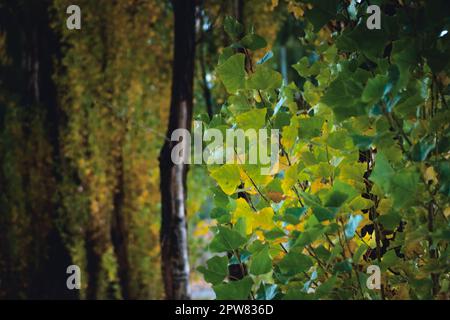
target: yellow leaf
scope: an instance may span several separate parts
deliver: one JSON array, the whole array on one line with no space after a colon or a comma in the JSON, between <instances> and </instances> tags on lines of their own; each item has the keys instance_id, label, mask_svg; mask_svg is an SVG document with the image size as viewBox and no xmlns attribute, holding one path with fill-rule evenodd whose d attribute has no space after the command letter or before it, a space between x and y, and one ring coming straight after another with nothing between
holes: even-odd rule
<instances>
[{"instance_id":1,"label":"yellow leaf","mask_svg":"<svg viewBox=\"0 0 450 320\"><path fill-rule=\"evenodd\" d=\"M211 177L216 180L218 184L224 192L228 195L230 195L234 193L241 182L239 168L235 165L226 164L211 172Z\"/></svg>"},{"instance_id":2,"label":"yellow leaf","mask_svg":"<svg viewBox=\"0 0 450 320\"><path fill-rule=\"evenodd\" d=\"M433 166L429 166L425 171L424 175L425 181L428 183L430 180L432 183L433 184L437 184L438 182L437 175L435 171Z\"/></svg>"},{"instance_id":3,"label":"yellow leaf","mask_svg":"<svg viewBox=\"0 0 450 320\"><path fill-rule=\"evenodd\" d=\"M209 231L209 226L207 222L203 220L201 220L197 225L194 231L194 236L199 237L207 235Z\"/></svg>"},{"instance_id":4,"label":"yellow leaf","mask_svg":"<svg viewBox=\"0 0 450 320\"><path fill-rule=\"evenodd\" d=\"M363 238L364 242L369 245L371 249L375 249L376 247L376 243L375 234L374 232L371 234L367 233Z\"/></svg>"},{"instance_id":5,"label":"yellow leaf","mask_svg":"<svg viewBox=\"0 0 450 320\"><path fill-rule=\"evenodd\" d=\"M289 194L291 192L291 188L294 186L297 181L298 177L297 176L297 168L298 170L297 164L290 166L285 172L285 174L284 178L281 183L282 189L285 194Z\"/></svg>"},{"instance_id":6,"label":"yellow leaf","mask_svg":"<svg viewBox=\"0 0 450 320\"><path fill-rule=\"evenodd\" d=\"M450 207L448 207L444 209L444 214L447 219L450 215Z\"/></svg>"},{"instance_id":7,"label":"yellow leaf","mask_svg":"<svg viewBox=\"0 0 450 320\"><path fill-rule=\"evenodd\" d=\"M270 230L274 228L275 224L273 220L274 212L272 208L270 206L259 211L257 215L255 216L254 221L254 227L259 227L262 229L266 230Z\"/></svg>"},{"instance_id":8,"label":"yellow leaf","mask_svg":"<svg viewBox=\"0 0 450 320\"><path fill-rule=\"evenodd\" d=\"M311 191L313 194L320 190L328 187L328 185L323 183L322 182L322 178L317 178L311 185Z\"/></svg>"},{"instance_id":9,"label":"yellow leaf","mask_svg":"<svg viewBox=\"0 0 450 320\"><path fill-rule=\"evenodd\" d=\"M243 218L246 224L246 232L247 234L251 234L252 232L254 213L245 199L239 197L236 201L236 208L234 212L232 214L232 223L236 223L237 222L239 218Z\"/></svg>"},{"instance_id":10,"label":"yellow leaf","mask_svg":"<svg viewBox=\"0 0 450 320\"><path fill-rule=\"evenodd\" d=\"M273 209L270 207L265 208L255 213L244 198L240 198L236 200L236 208L232 215L232 222L235 223L241 218L245 220L246 226L246 234L252 234L256 229L269 230L273 229L275 226L273 219L274 213Z\"/></svg>"}]
</instances>

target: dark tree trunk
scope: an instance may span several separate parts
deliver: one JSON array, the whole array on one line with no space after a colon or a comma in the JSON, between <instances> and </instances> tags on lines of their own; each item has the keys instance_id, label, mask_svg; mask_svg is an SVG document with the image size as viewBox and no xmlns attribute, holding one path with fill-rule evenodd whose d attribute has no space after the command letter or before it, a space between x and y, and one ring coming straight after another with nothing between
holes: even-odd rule
<instances>
[{"instance_id":1,"label":"dark tree trunk","mask_svg":"<svg viewBox=\"0 0 450 320\"><path fill-rule=\"evenodd\" d=\"M169 121L166 141L163 146L160 155L160 180L162 215L162 221L160 237L161 244L162 270L165 289L166 299L190 299L189 271L186 212L186 177L188 168L186 164L175 165L171 159L171 151L176 142L169 142L172 132L179 128L190 130L192 121L193 101L193 85L195 54L195 0L172 0L175 24L175 39L172 81L172 91Z\"/></svg>"},{"instance_id":2,"label":"dark tree trunk","mask_svg":"<svg viewBox=\"0 0 450 320\"><path fill-rule=\"evenodd\" d=\"M135 299L135 298L131 291L130 264L128 253L128 241L129 239L127 218L125 213L123 210L125 197L124 182L124 173L123 156L121 153L117 160L118 167L117 190L114 197L114 207L111 228L111 237L118 265L118 272L122 296L123 299Z\"/></svg>"},{"instance_id":3,"label":"dark tree trunk","mask_svg":"<svg viewBox=\"0 0 450 320\"><path fill-rule=\"evenodd\" d=\"M235 19L239 22L244 25L244 0L235 0L234 3L234 11Z\"/></svg>"},{"instance_id":4,"label":"dark tree trunk","mask_svg":"<svg viewBox=\"0 0 450 320\"><path fill-rule=\"evenodd\" d=\"M27 110L27 114L30 118L34 116L34 112L43 110L45 115L44 125L47 130L45 138L52 146L52 162L51 174L46 182L41 183L48 188L41 191L53 196L56 192L55 184L61 181L60 167L61 163L59 139L59 129L61 125L61 114L57 99L57 92L53 78L55 70L55 62L60 61L60 42L50 25L49 9L52 5L50 0L32 2L10 1L2 3L0 10L0 31L6 32L6 45L8 54L12 61L10 66L2 66L2 73L0 81L6 90L17 96L20 107ZM30 252L20 254L27 257L29 264L28 274L16 274L14 265L10 270L14 276L12 278L25 284L28 288L26 293L29 298L42 299L67 299L78 298L78 292L67 290L66 283L67 276L66 269L72 262L69 252L65 246L56 224L57 218L57 212L61 206L60 199L57 198L48 202L44 211L33 212L33 203L29 199L25 205L27 211L31 216L31 230L27 230L33 235L34 242ZM29 187L30 172L26 172L24 176L24 191ZM29 125L28 120L22 124L26 133ZM18 292L10 291L9 297L14 297ZM13 283L12 289L18 286Z\"/></svg>"},{"instance_id":5,"label":"dark tree trunk","mask_svg":"<svg viewBox=\"0 0 450 320\"><path fill-rule=\"evenodd\" d=\"M89 300L98 300L99 291L101 266L101 255L96 248L96 243L94 233L95 232L89 231L87 233L85 245L87 265L88 280L88 284L86 292L86 298Z\"/></svg>"},{"instance_id":6,"label":"dark tree trunk","mask_svg":"<svg viewBox=\"0 0 450 320\"><path fill-rule=\"evenodd\" d=\"M211 90L210 90L207 78L206 67L203 50L202 50L200 58L200 66L201 70L202 84L203 94L206 106L206 109L210 120L211 120L214 114L212 99Z\"/></svg>"}]
</instances>

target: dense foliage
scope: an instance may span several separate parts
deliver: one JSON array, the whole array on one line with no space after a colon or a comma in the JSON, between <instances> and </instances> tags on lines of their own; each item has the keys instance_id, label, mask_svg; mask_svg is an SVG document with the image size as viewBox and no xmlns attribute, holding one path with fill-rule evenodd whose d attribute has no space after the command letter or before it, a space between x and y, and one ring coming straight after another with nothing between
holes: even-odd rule
<instances>
[{"instance_id":1,"label":"dense foliage","mask_svg":"<svg viewBox=\"0 0 450 320\"><path fill-rule=\"evenodd\" d=\"M269 175L261 175L259 166L242 164L208 165L208 170L218 186L213 189L215 206L212 210L214 238L209 247L214 255L200 270L212 285L218 299L447 299L449 290L449 237L450 150L448 98L449 88L450 54L448 4L444 1L369 1L382 7L381 30L369 30L366 26L368 1L317 0L296 5L296 16L305 26L300 41L304 55L293 67L299 75L298 81L287 83L272 67L271 52L267 51L264 58L255 63L252 51L264 49L268 43L251 28L244 34L244 27L232 18L225 19L224 28L233 44L222 51L215 73L229 95L218 114L209 121L204 118L206 128L281 129L280 166ZM368 265L379 265L383 282L380 290L370 290L366 285Z\"/></svg>"},{"instance_id":2,"label":"dense foliage","mask_svg":"<svg viewBox=\"0 0 450 320\"><path fill-rule=\"evenodd\" d=\"M194 298L214 298L204 279L211 284L217 299L449 299L450 142L449 129L449 5L446 0L202 0L189 2L195 10L193 116L203 123L204 134L213 129L280 130L279 164L272 167L252 164L193 164L183 181L187 186L186 204L189 258L178 266L189 274ZM174 66L175 29L174 0L80 0L81 30L68 30L66 23L69 0L0 0L0 298L79 299L144 299L164 297L161 264L161 199L158 155L165 140L173 87L171 82ZM81 268L81 290L67 290L67 266L75 264ZM366 284L371 264L381 267L382 289L369 289ZM381 7L381 30L367 28L368 5ZM255 139L247 139L248 150L234 149L241 161L255 150ZM223 155L223 148L210 149L211 160ZM269 169L269 175L261 175L261 168ZM186 232L184 224L177 232Z\"/></svg>"}]
</instances>

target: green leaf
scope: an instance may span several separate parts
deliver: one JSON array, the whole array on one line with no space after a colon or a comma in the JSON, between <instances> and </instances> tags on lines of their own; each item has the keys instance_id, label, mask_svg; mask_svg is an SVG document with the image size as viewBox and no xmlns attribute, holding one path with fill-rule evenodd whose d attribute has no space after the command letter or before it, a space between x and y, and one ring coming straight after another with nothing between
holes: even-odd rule
<instances>
[{"instance_id":1,"label":"green leaf","mask_svg":"<svg viewBox=\"0 0 450 320\"><path fill-rule=\"evenodd\" d=\"M277 129L282 130L282 128L289 125L290 123L291 115L290 113L281 111L276 114L275 119L273 125L274 129Z\"/></svg>"},{"instance_id":2,"label":"green leaf","mask_svg":"<svg viewBox=\"0 0 450 320\"><path fill-rule=\"evenodd\" d=\"M357 24L359 25L355 28L351 29L343 34L343 38L345 38L338 42L338 48L345 51L360 51L371 60L374 61L377 59L382 57L386 44L389 39L388 31L387 33L383 28L387 25L382 23L382 29L380 30L367 30L365 22ZM382 15L382 21L386 21L386 17Z\"/></svg>"},{"instance_id":3,"label":"green leaf","mask_svg":"<svg viewBox=\"0 0 450 320\"><path fill-rule=\"evenodd\" d=\"M283 216L282 215L282 220L294 225L298 224L300 220L300 219L306 212L308 208L306 207L297 207L295 208L290 208L286 209Z\"/></svg>"},{"instance_id":4,"label":"green leaf","mask_svg":"<svg viewBox=\"0 0 450 320\"><path fill-rule=\"evenodd\" d=\"M288 252L283 258L278 265L281 271L286 274L290 275L294 275L306 271L313 265L312 261L310 257L300 253L294 252Z\"/></svg>"},{"instance_id":5,"label":"green leaf","mask_svg":"<svg viewBox=\"0 0 450 320\"><path fill-rule=\"evenodd\" d=\"M402 88L406 86L409 80L410 76L410 71L413 67L419 63L419 59L416 46L417 46L415 39L411 38L403 38L393 42L392 49L391 58L392 62L396 64L400 72L399 87Z\"/></svg>"},{"instance_id":6,"label":"green leaf","mask_svg":"<svg viewBox=\"0 0 450 320\"><path fill-rule=\"evenodd\" d=\"M217 207L226 208L229 204L229 198L223 191L220 187L216 186L211 188L210 189L214 198L214 205Z\"/></svg>"},{"instance_id":7,"label":"green leaf","mask_svg":"<svg viewBox=\"0 0 450 320\"><path fill-rule=\"evenodd\" d=\"M298 72L300 76L305 77L305 78L310 76L319 74L320 70L320 66L316 63L311 66L310 66L308 57L304 57L300 59L298 63L294 64L292 67Z\"/></svg>"},{"instance_id":8,"label":"green leaf","mask_svg":"<svg viewBox=\"0 0 450 320\"><path fill-rule=\"evenodd\" d=\"M217 67L217 72L218 76L223 83L227 91L231 94L233 94L240 89L244 88L245 84L245 54L239 53L234 55L229 58L222 64Z\"/></svg>"},{"instance_id":9,"label":"green leaf","mask_svg":"<svg viewBox=\"0 0 450 320\"><path fill-rule=\"evenodd\" d=\"M362 150L368 150L371 146L374 140L374 137L367 136L361 135L351 135L353 142L355 146Z\"/></svg>"},{"instance_id":10,"label":"green leaf","mask_svg":"<svg viewBox=\"0 0 450 320\"><path fill-rule=\"evenodd\" d=\"M264 237L268 240L272 240L280 238L286 236L286 234L283 230L283 229L276 227L271 230L267 231L264 232Z\"/></svg>"},{"instance_id":11,"label":"green leaf","mask_svg":"<svg viewBox=\"0 0 450 320\"><path fill-rule=\"evenodd\" d=\"M337 11L339 0L316 0L314 1L305 1L313 4L313 8L305 13L305 16L308 21L312 23L316 32L318 31L326 24L331 20L335 18Z\"/></svg>"},{"instance_id":12,"label":"green leaf","mask_svg":"<svg viewBox=\"0 0 450 320\"><path fill-rule=\"evenodd\" d=\"M353 74L345 73L341 73L336 80L333 81L328 88L322 98L321 101L332 109L338 121L344 120L352 116L361 115L365 113L365 111L360 102L360 96L363 89L361 84L353 79Z\"/></svg>"},{"instance_id":13,"label":"green leaf","mask_svg":"<svg viewBox=\"0 0 450 320\"><path fill-rule=\"evenodd\" d=\"M439 191L443 194L448 197L450 196L450 162L446 161L448 162L440 162L437 168L437 169L439 176L440 183L440 187Z\"/></svg>"},{"instance_id":14,"label":"green leaf","mask_svg":"<svg viewBox=\"0 0 450 320\"><path fill-rule=\"evenodd\" d=\"M278 286L274 284L270 284L262 283L259 288L257 294L257 300L273 300L279 292Z\"/></svg>"},{"instance_id":15,"label":"green leaf","mask_svg":"<svg viewBox=\"0 0 450 320\"><path fill-rule=\"evenodd\" d=\"M294 247L299 247L301 248L306 246L310 244L319 238L326 231L322 224L317 224L311 227L310 227L302 233L300 235L295 242L293 246Z\"/></svg>"},{"instance_id":16,"label":"green leaf","mask_svg":"<svg viewBox=\"0 0 450 320\"><path fill-rule=\"evenodd\" d=\"M252 105L244 94L238 94L236 95L230 96L228 100L230 104L229 109L234 115L237 115L248 111L252 109Z\"/></svg>"},{"instance_id":17,"label":"green leaf","mask_svg":"<svg viewBox=\"0 0 450 320\"><path fill-rule=\"evenodd\" d=\"M236 122L239 128L246 130L249 129L253 129L257 130L262 128L265 127L267 109L263 108L265 109L254 109L236 116Z\"/></svg>"},{"instance_id":18,"label":"green leaf","mask_svg":"<svg viewBox=\"0 0 450 320\"><path fill-rule=\"evenodd\" d=\"M330 207L327 208L319 206L315 206L317 207L313 207L313 212L316 217L320 222L328 220L332 220L336 215L338 211L338 208Z\"/></svg>"},{"instance_id":19,"label":"green leaf","mask_svg":"<svg viewBox=\"0 0 450 320\"><path fill-rule=\"evenodd\" d=\"M213 252L221 252L232 251L237 249L241 246L245 244L247 240L237 231L230 229L226 227L219 226L218 229L219 231L212 241L210 245L210 250Z\"/></svg>"},{"instance_id":20,"label":"green leaf","mask_svg":"<svg viewBox=\"0 0 450 320\"><path fill-rule=\"evenodd\" d=\"M336 283L338 278L336 276L332 276L326 281L317 288L315 294L316 298L319 299L324 296L328 295L332 290L334 287Z\"/></svg>"},{"instance_id":21,"label":"green leaf","mask_svg":"<svg viewBox=\"0 0 450 320\"><path fill-rule=\"evenodd\" d=\"M393 266L397 263L399 259L396 254L395 250L392 250L392 249L388 251L383 255L381 265L382 270L385 271L389 268Z\"/></svg>"},{"instance_id":22,"label":"green leaf","mask_svg":"<svg viewBox=\"0 0 450 320\"><path fill-rule=\"evenodd\" d=\"M347 260L335 264L334 269L335 273L339 274L340 273L350 273L352 270L352 266L351 261Z\"/></svg>"},{"instance_id":23,"label":"green leaf","mask_svg":"<svg viewBox=\"0 0 450 320\"><path fill-rule=\"evenodd\" d=\"M401 208L408 204L418 200L416 197L418 190L417 186L419 185L420 179L419 174L414 167L404 168L396 172L391 182L391 194L394 201L394 208Z\"/></svg>"},{"instance_id":24,"label":"green leaf","mask_svg":"<svg viewBox=\"0 0 450 320\"><path fill-rule=\"evenodd\" d=\"M348 149L352 147L352 142L347 132L343 130L339 130L341 131L336 131L329 134L327 141L328 145L333 148L338 150L343 149Z\"/></svg>"},{"instance_id":25,"label":"green leaf","mask_svg":"<svg viewBox=\"0 0 450 320\"><path fill-rule=\"evenodd\" d=\"M227 283L220 284L213 286L213 291L214 289L216 295L216 299L221 300L245 300L249 299L250 294L253 283L253 281L248 275L242 279L237 281L231 281Z\"/></svg>"},{"instance_id":26,"label":"green leaf","mask_svg":"<svg viewBox=\"0 0 450 320\"><path fill-rule=\"evenodd\" d=\"M383 96L388 80L387 76L381 75L376 75L376 77L374 78L369 79L366 85L362 94L362 101L368 103L373 103L371 104L378 102Z\"/></svg>"},{"instance_id":27,"label":"green leaf","mask_svg":"<svg viewBox=\"0 0 450 320\"><path fill-rule=\"evenodd\" d=\"M432 151L436 148L435 147L434 139L421 139L420 141L413 146L411 153L411 160L419 162L421 161L425 161L430 153Z\"/></svg>"},{"instance_id":28,"label":"green leaf","mask_svg":"<svg viewBox=\"0 0 450 320\"><path fill-rule=\"evenodd\" d=\"M358 264L360 260L366 251L367 251L368 247L366 244L362 243L358 248L354 254L353 257L353 262L356 264Z\"/></svg>"},{"instance_id":29,"label":"green leaf","mask_svg":"<svg viewBox=\"0 0 450 320\"><path fill-rule=\"evenodd\" d=\"M237 165L225 164L216 169L210 174L213 179L215 179L218 184L221 188L225 194L230 195L234 193L241 182L239 169Z\"/></svg>"},{"instance_id":30,"label":"green leaf","mask_svg":"<svg viewBox=\"0 0 450 320\"><path fill-rule=\"evenodd\" d=\"M373 201L370 200L362 197L361 195L360 195L351 201L349 205L352 210L355 211L362 210L366 210L370 208L374 205Z\"/></svg>"},{"instance_id":31,"label":"green leaf","mask_svg":"<svg viewBox=\"0 0 450 320\"><path fill-rule=\"evenodd\" d=\"M267 273L271 271L272 269L272 262L271 258L269 254L269 248L270 247L266 246L261 250L252 256L252 261L250 267L250 273L254 275L259 275Z\"/></svg>"},{"instance_id":32,"label":"green leaf","mask_svg":"<svg viewBox=\"0 0 450 320\"><path fill-rule=\"evenodd\" d=\"M323 123L324 123L324 119L321 117L316 116L312 117L306 118L299 120L299 127L298 134L301 139L310 139L321 135Z\"/></svg>"},{"instance_id":33,"label":"green leaf","mask_svg":"<svg viewBox=\"0 0 450 320\"><path fill-rule=\"evenodd\" d=\"M231 215L230 214L226 209L220 207L216 207L212 209L210 215L212 219L216 219L220 224L229 223L231 219Z\"/></svg>"},{"instance_id":34,"label":"green leaf","mask_svg":"<svg viewBox=\"0 0 450 320\"><path fill-rule=\"evenodd\" d=\"M264 48L268 45L267 44L266 40L262 37L258 35L254 34L248 34L242 39L240 43L246 48L247 48L253 51L256 50Z\"/></svg>"},{"instance_id":35,"label":"green leaf","mask_svg":"<svg viewBox=\"0 0 450 320\"><path fill-rule=\"evenodd\" d=\"M326 207L333 207L337 208L342 206L345 201L349 201L355 198L359 194L357 190L351 185L340 180L335 180L332 188L326 194L324 201Z\"/></svg>"},{"instance_id":36,"label":"green leaf","mask_svg":"<svg viewBox=\"0 0 450 320\"><path fill-rule=\"evenodd\" d=\"M237 221L234 226L233 230L238 231L241 235L245 237L246 236L246 232L247 228L246 218L242 217L239 217L237 220Z\"/></svg>"},{"instance_id":37,"label":"green leaf","mask_svg":"<svg viewBox=\"0 0 450 320\"><path fill-rule=\"evenodd\" d=\"M327 201L325 204L326 207L339 207L347 200L348 196L349 195L345 193L337 190L331 190L327 197Z\"/></svg>"},{"instance_id":38,"label":"green leaf","mask_svg":"<svg viewBox=\"0 0 450 320\"><path fill-rule=\"evenodd\" d=\"M234 49L230 47L227 47L223 49L219 57L218 61L218 65L220 65L227 61L230 57L234 55Z\"/></svg>"},{"instance_id":39,"label":"green leaf","mask_svg":"<svg viewBox=\"0 0 450 320\"><path fill-rule=\"evenodd\" d=\"M228 274L228 260L227 256L219 257L221 256L214 256L206 262L207 268L201 265L198 269L199 272L203 273L205 281L213 284L217 284L222 282L226 278Z\"/></svg>"},{"instance_id":40,"label":"green leaf","mask_svg":"<svg viewBox=\"0 0 450 320\"><path fill-rule=\"evenodd\" d=\"M234 40L238 40L244 31L244 26L240 23L235 19L233 17L227 16L224 21L224 29L227 34Z\"/></svg>"},{"instance_id":41,"label":"green leaf","mask_svg":"<svg viewBox=\"0 0 450 320\"><path fill-rule=\"evenodd\" d=\"M379 216L377 219L383 226L386 230L395 230L395 229L399 224L401 220L401 218L397 212L389 212L391 213L384 214Z\"/></svg>"},{"instance_id":42,"label":"green leaf","mask_svg":"<svg viewBox=\"0 0 450 320\"><path fill-rule=\"evenodd\" d=\"M247 89L262 90L275 89L280 87L282 83L282 77L280 73L264 65L259 65L254 73L250 75L250 76L247 82Z\"/></svg>"},{"instance_id":43,"label":"green leaf","mask_svg":"<svg viewBox=\"0 0 450 320\"><path fill-rule=\"evenodd\" d=\"M389 163L386 157L383 153L379 152L376 156L375 161L375 167L370 176L370 180L374 182L384 190L382 191L389 192L391 185L391 180L395 172Z\"/></svg>"}]
</instances>

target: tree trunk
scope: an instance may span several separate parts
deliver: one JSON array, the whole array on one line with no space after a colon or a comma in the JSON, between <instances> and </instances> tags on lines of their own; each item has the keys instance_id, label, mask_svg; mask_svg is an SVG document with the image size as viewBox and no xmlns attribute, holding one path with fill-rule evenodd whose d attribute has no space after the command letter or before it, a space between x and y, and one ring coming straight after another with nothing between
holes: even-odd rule
<instances>
[{"instance_id":1,"label":"tree trunk","mask_svg":"<svg viewBox=\"0 0 450 320\"><path fill-rule=\"evenodd\" d=\"M3 1L0 7L0 31L6 33L6 49L12 64L2 65L2 73L0 77L2 88L12 96L16 95L17 110L25 110L27 118L20 124L27 135L31 134L29 129L33 122L41 121L46 130L42 137L42 144L49 143L51 150L48 155L51 159L51 166L42 168L33 163L36 159L32 153L36 149L30 150L30 167L17 174L22 176L24 183L20 186L26 195L32 179L40 178L42 198L41 205L37 204L33 198L24 197L25 212L30 218L30 225L23 231L32 234L33 241L31 245L26 247L26 252L16 252L10 245L23 240L10 238L2 231L15 222L6 215L0 223L5 225L0 227L0 242L2 242L0 260L5 256L7 268L2 277L7 280L6 284L0 283L0 292L3 284L8 298L16 298L25 296L32 299L79 299L79 292L67 290L66 283L66 268L73 263L70 254L63 241L58 223L58 212L61 207L61 199L57 194L57 185L62 179L60 169L61 163L59 131L63 121L58 103L56 86L53 79L56 64L60 61L60 40L50 25L49 9L53 5L50 0L26 2L20 1ZM22 259L26 262L27 273L20 270L14 264L10 266L11 260ZM2 178L0 192L1 199L11 186ZM44 178L32 175L47 169L48 175ZM40 120L38 114L43 114L44 118ZM21 292L22 286L27 289ZM0 268L0 274L4 271Z\"/></svg>"},{"instance_id":2,"label":"tree trunk","mask_svg":"<svg viewBox=\"0 0 450 320\"><path fill-rule=\"evenodd\" d=\"M123 299L128 300L137 298L131 293L130 264L128 253L128 243L129 241L128 226L126 214L123 209L124 207L125 196L124 183L124 163L122 149L120 155L117 160L118 173L117 184L117 190L113 198L114 204L113 215L111 223L111 237L115 253L117 259L119 280Z\"/></svg>"},{"instance_id":3,"label":"tree trunk","mask_svg":"<svg viewBox=\"0 0 450 320\"><path fill-rule=\"evenodd\" d=\"M244 25L244 0L235 0L234 3L234 11L235 19L239 22Z\"/></svg>"},{"instance_id":4,"label":"tree trunk","mask_svg":"<svg viewBox=\"0 0 450 320\"><path fill-rule=\"evenodd\" d=\"M200 22L200 38L202 43L199 49L199 61L201 76L203 95L205 101L207 113L211 121L214 114L212 99L211 90L210 90L207 78L207 74L205 56L205 51L207 51L207 42L205 38L206 34L203 29L204 21L204 2L202 2L202 9L199 15L200 15L199 24Z\"/></svg>"},{"instance_id":5,"label":"tree trunk","mask_svg":"<svg viewBox=\"0 0 450 320\"><path fill-rule=\"evenodd\" d=\"M163 146L160 155L160 180L162 215L162 221L160 237L161 244L162 270L166 295L166 299L190 299L189 272L186 211L186 177L188 168L186 164L175 165L171 159L171 151L176 142L169 142L173 131L179 128L190 130L192 121L193 101L193 85L195 50L195 0L173 0L175 27L174 56L172 80L172 91L169 121L166 141Z\"/></svg>"}]
</instances>

